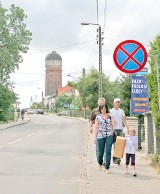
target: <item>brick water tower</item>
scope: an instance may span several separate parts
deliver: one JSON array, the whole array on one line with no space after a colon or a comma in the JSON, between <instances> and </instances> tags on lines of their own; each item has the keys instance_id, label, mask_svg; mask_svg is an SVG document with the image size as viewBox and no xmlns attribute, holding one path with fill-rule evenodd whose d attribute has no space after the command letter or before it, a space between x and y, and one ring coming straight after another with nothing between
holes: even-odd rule
<instances>
[{"instance_id":1,"label":"brick water tower","mask_svg":"<svg viewBox=\"0 0 160 194\"><path fill-rule=\"evenodd\" d=\"M45 77L45 96L49 96L53 95L57 93L59 87L62 87L62 59L60 55L54 51L51 52L53 53L48 54L45 59L46 74Z\"/></svg>"}]
</instances>

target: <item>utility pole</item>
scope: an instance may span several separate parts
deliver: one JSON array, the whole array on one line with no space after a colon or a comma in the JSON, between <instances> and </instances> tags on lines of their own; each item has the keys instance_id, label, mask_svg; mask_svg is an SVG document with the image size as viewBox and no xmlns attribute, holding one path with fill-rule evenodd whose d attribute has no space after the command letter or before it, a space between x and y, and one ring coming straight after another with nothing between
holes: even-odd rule
<instances>
[{"instance_id":1,"label":"utility pole","mask_svg":"<svg viewBox=\"0 0 160 194\"><path fill-rule=\"evenodd\" d=\"M101 27L99 24L99 30L98 28L99 36L98 34L99 38L98 42L99 44L99 98L103 97L102 96L102 40L101 33L102 35L101 31Z\"/></svg>"},{"instance_id":2,"label":"utility pole","mask_svg":"<svg viewBox=\"0 0 160 194\"><path fill-rule=\"evenodd\" d=\"M43 94L43 90L42 92L42 110L44 110L44 103Z\"/></svg>"},{"instance_id":3,"label":"utility pole","mask_svg":"<svg viewBox=\"0 0 160 194\"><path fill-rule=\"evenodd\" d=\"M85 77L85 68L82 68L82 76Z\"/></svg>"},{"instance_id":4,"label":"utility pole","mask_svg":"<svg viewBox=\"0 0 160 194\"><path fill-rule=\"evenodd\" d=\"M86 97L84 95L84 117L86 120ZM82 74L83 78L85 78L86 72L85 73L85 68L82 68Z\"/></svg>"},{"instance_id":5,"label":"utility pole","mask_svg":"<svg viewBox=\"0 0 160 194\"><path fill-rule=\"evenodd\" d=\"M32 108L33 102L33 100L31 96L30 103L30 108Z\"/></svg>"}]
</instances>

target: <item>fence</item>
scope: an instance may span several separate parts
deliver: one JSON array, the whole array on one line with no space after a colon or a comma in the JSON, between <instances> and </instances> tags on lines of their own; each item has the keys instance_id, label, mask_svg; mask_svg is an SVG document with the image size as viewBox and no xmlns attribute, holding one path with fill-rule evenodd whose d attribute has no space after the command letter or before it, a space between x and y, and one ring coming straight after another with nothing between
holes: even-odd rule
<instances>
[{"instance_id":1,"label":"fence","mask_svg":"<svg viewBox=\"0 0 160 194\"><path fill-rule=\"evenodd\" d=\"M89 119L90 115L91 112L89 111L80 111L74 110L70 110L69 112L69 116L74 117L79 117L87 119Z\"/></svg>"},{"instance_id":2,"label":"fence","mask_svg":"<svg viewBox=\"0 0 160 194\"><path fill-rule=\"evenodd\" d=\"M160 154L160 126L156 126L154 122L153 115L152 117L152 113L151 111L146 113L145 112L144 117L145 134L145 140L146 154Z\"/></svg>"}]
</instances>

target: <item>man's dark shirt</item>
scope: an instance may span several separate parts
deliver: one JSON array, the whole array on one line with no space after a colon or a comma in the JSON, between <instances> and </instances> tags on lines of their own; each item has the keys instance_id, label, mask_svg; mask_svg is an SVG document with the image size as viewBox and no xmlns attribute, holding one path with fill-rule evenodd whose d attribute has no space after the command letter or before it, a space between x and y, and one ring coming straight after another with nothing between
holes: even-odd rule
<instances>
[{"instance_id":1,"label":"man's dark shirt","mask_svg":"<svg viewBox=\"0 0 160 194\"><path fill-rule=\"evenodd\" d=\"M99 107L98 107L94 109L93 109L90 116L90 120L94 122L92 123L94 123L97 115L100 114L99 109Z\"/></svg>"}]
</instances>

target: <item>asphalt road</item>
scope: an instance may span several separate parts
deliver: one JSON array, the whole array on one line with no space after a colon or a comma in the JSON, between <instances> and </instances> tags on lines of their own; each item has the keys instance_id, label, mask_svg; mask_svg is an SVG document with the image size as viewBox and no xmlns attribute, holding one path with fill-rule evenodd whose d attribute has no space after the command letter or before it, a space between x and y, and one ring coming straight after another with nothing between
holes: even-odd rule
<instances>
[{"instance_id":1,"label":"asphalt road","mask_svg":"<svg viewBox=\"0 0 160 194\"><path fill-rule=\"evenodd\" d=\"M79 194L84 193L85 183L84 173L85 169L85 153L87 142L87 128L86 124L78 120L48 115L33 115L30 122L27 124L15 127L0 131L0 194Z\"/></svg>"}]
</instances>

